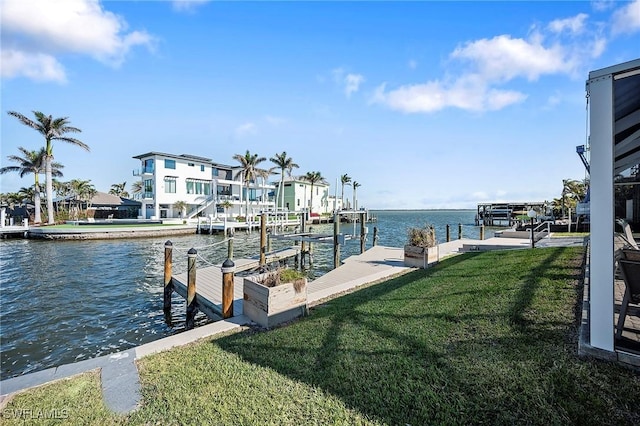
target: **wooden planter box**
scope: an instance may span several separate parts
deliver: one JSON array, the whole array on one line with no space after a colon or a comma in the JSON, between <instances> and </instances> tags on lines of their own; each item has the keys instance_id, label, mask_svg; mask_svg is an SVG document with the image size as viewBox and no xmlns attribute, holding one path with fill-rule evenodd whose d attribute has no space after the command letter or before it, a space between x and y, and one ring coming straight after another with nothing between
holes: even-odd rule
<instances>
[{"instance_id":1,"label":"wooden planter box","mask_svg":"<svg viewBox=\"0 0 640 426\"><path fill-rule=\"evenodd\" d=\"M405 245L404 248L404 262L405 266L421 268L426 268L438 262L439 258L439 246L427 248Z\"/></svg>"},{"instance_id":2,"label":"wooden planter box","mask_svg":"<svg viewBox=\"0 0 640 426\"><path fill-rule=\"evenodd\" d=\"M243 311L251 320L264 327L269 328L279 324L307 314L308 310L307 303L307 283L306 278L303 288L297 294L292 283L283 284L273 287L267 287L255 281L255 277L250 278L244 278L244 282Z\"/></svg>"}]
</instances>

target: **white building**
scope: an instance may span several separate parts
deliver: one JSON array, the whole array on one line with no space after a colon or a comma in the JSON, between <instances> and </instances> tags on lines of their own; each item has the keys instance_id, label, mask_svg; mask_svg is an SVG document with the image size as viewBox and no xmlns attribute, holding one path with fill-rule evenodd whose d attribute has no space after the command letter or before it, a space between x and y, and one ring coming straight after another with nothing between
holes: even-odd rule
<instances>
[{"instance_id":1,"label":"white building","mask_svg":"<svg viewBox=\"0 0 640 426\"><path fill-rule=\"evenodd\" d=\"M614 242L614 229L616 217L615 195L617 186L615 182L616 176L628 178L625 185L639 185L640 153L640 59L590 72L587 86L590 108L590 192L591 232L590 273L589 316L590 346L615 356L616 352L616 344L614 336L614 283L615 279ZM626 210L638 212L639 207L627 204ZM631 218L638 222L638 215L631 214Z\"/></svg>"},{"instance_id":2,"label":"white building","mask_svg":"<svg viewBox=\"0 0 640 426\"><path fill-rule=\"evenodd\" d=\"M196 216L217 217L226 217L246 216L247 203L251 217L262 211L272 210L275 206L274 200L275 186L260 180L245 187L244 182L233 179L241 168L215 163L209 158L183 154L178 155L156 152L150 152L132 157L141 161L141 169L134 170L133 174L141 178L143 191L134 197L142 202L141 215L145 218L192 218ZM184 202L188 206L183 210L175 207L178 202Z\"/></svg>"},{"instance_id":3,"label":"white building","mask_svg":"<svg viewBox=\"0 0 640 426\"><path fill-rule=\"evenodd\" d=\"M290 211L303 211L315 214L330 214L336 210L340 210L342 207L341 199L335 196L330 194L330 185L325 181L319 182L312 185L302 177L286 177L284 180L284 208ZM278 186L281 182L277 182Z\"/></svg>"}]
</instances>

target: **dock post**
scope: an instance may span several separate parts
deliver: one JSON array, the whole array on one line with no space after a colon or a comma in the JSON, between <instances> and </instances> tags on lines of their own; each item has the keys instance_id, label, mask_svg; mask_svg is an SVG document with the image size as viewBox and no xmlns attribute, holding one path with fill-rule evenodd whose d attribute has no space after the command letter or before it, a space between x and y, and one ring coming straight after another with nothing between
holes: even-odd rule
<instances>
[{"instance_id":1,"label":"dock post","mask_svg":"<svg viewBox=\"0 0 640 426\"><path fill-rule=\"evenodd\" d=\"M480 240L484 240L485 238L485 227L483 223L481 226L480 224Z\"/></svg>"},{"instance_id":2,"label":"dock post","mask_svg":"<svg viewBox=\"0 0 640 426\"><path fill-rule=\"evenodd\" d=\"M229 238L228 243L228 256L226 256L230 259L233 259L233 238Z\"/></svg>"},{"instance_id":3,"label":"dock post","mask_svg":"<svg viewBox=\"0 0 640 426\"><path fill-rule=\"evenodd\" d=\"M333 251L334 249L333 257L334 269L340 265L340 254L339 237L338 239L339 231L339 227L340 219L337 213L334 216L334 238Z\"/></svg>"},{"instance_id":4,"label":"dock post","mask_svg":"<svg viewBox=\"0 0 640 426\"><path fill-rule=\"evenodd\" d=\"M191 248L188 252L188 282L187 291L186 324L186 329L188 330L194 328L194 320L197 309L196 294L196 263L197 249Z\"/></svg>"},{"instance_id":5,"label":"dock post","mask_svg":"<svg viewBox=\"0 0 640 426\"><path fill-rule=\"evenodd\" d=\"M198 216L197 221L197 228L196 232L197 234L201 234L202 233L201 228L200 220L200 216Z\"/></svg>"},{"instance_id":6,"label":"dock post","mask_svg":"<svg viewBox=\"0 0 640 426\"><path fill-rule=\"evenodd\" d=\"M309 264L311 267L313 264L313 258L312 260L313 253L313 249L311 241L309 241L309 245L308 248L307 253ZM309 232L311 235L313 231L313 227L310 226L309 228Z\"/></svg>"},{"instance_id":7,"label":"dock post","mask_svg":"<svg viewBox=\"0 0 640 426\"><path fill-rule=\"evenodd\" d=\"M301 242L301 252L300 267L304 269L304 260L306 249L306 243L303 239ZM302 214L301 219L301 231L303 235L306 231L306 212Z\"/></svg>"},{"instance_id":8,"label":"dock post","mask_svg":"<svg viewBox=\"0 0 640 426\"><path fill-rule=\"evenodd\" d=\"M446 226L446 242L450 242L451 240L450 230L450 226L448 223Z\"/></svg>"},{"instance_id":9,"label":"dock post","mask_svg":"<svg viewBox=\"0 0 640 426\"><path fill-rule=\"evenodd\" d=\"M233 310L234 290L234 285L235 263L230 259L226 259L221 268L222 276L222 313L223 319L231 318L234 314Z\"/></svg>"},{"instance_id":10,"label":"dock post","mask_svg":"<svg viewBox=\"0 0 640 426\"><path fill-rule=\"evenodd\" d=\"M167 240L165 244L164 261L164 287L163 308L166 324L171 324L171 302L173 289L172 274L172 252L173 248L171 240Z\"/></svg>"},{"instance_id":11,"label":"dock post","mask_svg":"<svg viewBox=\"0 0 640 426\"><path fill-rule=\"evenodd\" d=\"M360 213L360 252L361 254L365 252L365 222L366 222L364 213Z\"/></svg>"},{"instance_id":12,"label":"dock post","mask_svg":"<svg viewBox=\"0 0 640 426\"><path fill-rule=\"evenodd\" d=\"M463 224L459 223L458 228L458 239L462 239L462 225Z\"/></svg>"},{"instance_id":13,"label":"dock post","mask_svg":"<svg viewBox=\"0 0 640 426\"><path fill-rule=\"evenodd\" d=\"M260 247L259 264L262 268L266 263L266 226L267 216L265 212L260 215Z\"/></svg>"},{"instance_id":14,"label":"dock post","mask_svg":"<svg viewBox=\"0 0 640 426\"><path fill-rule=\"evenodd\" d=\"M377 226L374 226L373 233L373 246L375 246L377 245L378 237L378 230Z\"/></svg>"},{"instance_id":15,"label":"dock post","mask_svg":"<svg viewBox=\"0 0 640 426\"><path fill-rule=\"evenodd\" d=\"M532 249L535 248L535 244L534 227L534 219L535 218L531 217L531 247Z\"/></svg>"}]
</instances>

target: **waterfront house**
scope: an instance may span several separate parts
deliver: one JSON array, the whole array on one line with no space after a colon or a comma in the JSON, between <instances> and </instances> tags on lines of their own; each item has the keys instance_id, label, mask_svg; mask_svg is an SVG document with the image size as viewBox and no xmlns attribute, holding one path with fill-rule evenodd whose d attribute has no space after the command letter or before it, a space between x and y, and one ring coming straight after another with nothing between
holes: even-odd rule
<instances>
[{"instance_id":1,"label":"waterfront house","mask_svg":"<svg viewBox=\"0 0 640 426\"><path fill-rule=\"evenodd\" d=\"M632 61L590 72L587 87L589 106L590 129L589 140L590 162L590 208L591 220L589 281L590 289L588 302L584 308L588 311L589 325L588 345L608 357L620 359L624 354L623 341L615 339L616 273L616 241L614 232L616 221L616 204L625 206L625 217L637 233L640 229L640 58Z\"/></svg>"},{"instance_id":2,"label":"waterfront house","mask_svg":"<svg viewBox=\"0 0 640 426\"><path fill-rule=\"evenodd\" d=\"M342 201L334 195L330 195L330 185L325 181L314 183L313 190L310 182L306 181L303 177L285 177L284 182L284 208L291 211L299 211L303 210L315 214L331 214L333 211L342 209Z\"/></svg>"},{"instance_id":3,"label":"waterfront house","mask_svg":"<svg viewBox=\"0 0 640 426\"><path fill-rule=\"evenodd\" d=\"M241 168L217 163L209 158L184 154L179 155L157 152L150 152L132 157L141 161L141 167L132 173L141 178L143 191L134 197L142 202L141 216L148 219L177 218L189 219L198 216L216 218L246 216L246 202L248 198L249 214L254 215L262 211L272 210L275 206L274 197L275 186L264 181L252 182L246 188L244 182L233 178ZM175 206L180 201L188 205L184 210ZM223 208L224 202L229 202L230 207Z\"/></svg>"}]
</instances>

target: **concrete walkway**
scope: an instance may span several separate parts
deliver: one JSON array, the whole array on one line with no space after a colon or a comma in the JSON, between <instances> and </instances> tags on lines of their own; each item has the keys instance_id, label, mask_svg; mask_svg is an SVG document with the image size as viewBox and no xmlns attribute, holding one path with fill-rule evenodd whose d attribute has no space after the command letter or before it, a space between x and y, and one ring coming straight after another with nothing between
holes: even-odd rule
<instances>
[{"instance_id":1,"label":"concrete walkway","mask_svg":"<svg viewBox=\"0 0 640 426\"><path fill-rule=\"evenodd\" d=\"M136 361L146 356L178 346L189 344L198 340L233 330L238 330L250 324L250 320L243 314L227 320L219 321L136 347L125 351L48 369L0 381L0 408L10 395L17 392L54 381L74 376L92 370L100 369L103 396L106 406L116 413L125 414L138 408L141 396ZM359 255L348 257L341 266L329 272L308 284L308 300L310 305L317 304L322 300L357 287L408 272L414 269L404 266L403 258L403 248L376 246ZM528 248L528 241L508 238L494 238L484 241L465 239L456 240L439 245L439 258L442 259L460 252L465 246L470 244L486 246L495 249L501 245L505 248ZM565 245L582 244L582 238L575 241L555 241L555 245Z\"/></svg>"}]
</instances>

